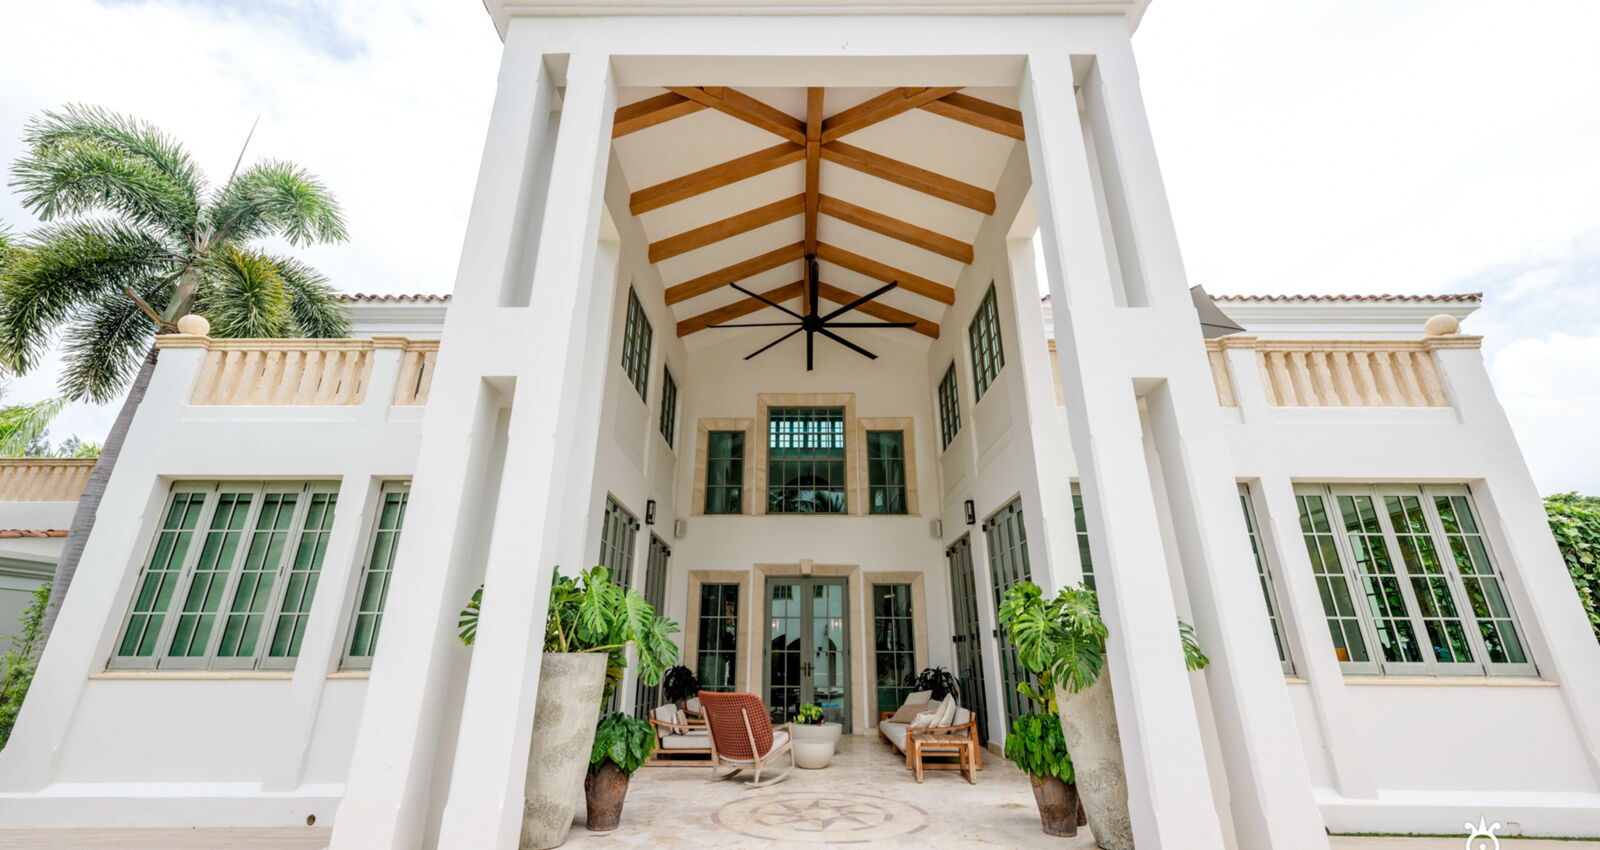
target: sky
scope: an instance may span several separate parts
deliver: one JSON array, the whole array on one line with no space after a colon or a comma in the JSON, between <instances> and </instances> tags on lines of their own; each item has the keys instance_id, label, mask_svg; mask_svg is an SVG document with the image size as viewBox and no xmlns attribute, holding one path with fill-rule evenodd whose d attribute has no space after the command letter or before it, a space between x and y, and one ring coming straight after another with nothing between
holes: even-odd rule
<instances>
[{"instance_id":1,"label":"sky","mask_svg":"<svg viewBox=\"0 0 1600 850\"><path fill-rule=\"evenodd\" d=\"M1134 40L1148 110L1190 280L1217 294L1484 292L1485 305L1463 328L1483 336L1487 365L1541 491L1600 491L1600 52L1600 2L1572 0L1154 0ZM69 102L91 103L143 117L181 139L216 181L226 175L254 123L249 155L295 160L320 176L339 197L351 225L351 241L298 252L349 292L446 292L452 282L495 84L499 41L480 2L469 0L0 0L0 164L14 162L27 118ZM74 405L59 418L51 436L100 439L116 408ZM8 380L8 404L50 396L57 375L50 367ZM24 230L36 223L8 192L0 190L0 220Z\"/></svg>"}]
</instances>

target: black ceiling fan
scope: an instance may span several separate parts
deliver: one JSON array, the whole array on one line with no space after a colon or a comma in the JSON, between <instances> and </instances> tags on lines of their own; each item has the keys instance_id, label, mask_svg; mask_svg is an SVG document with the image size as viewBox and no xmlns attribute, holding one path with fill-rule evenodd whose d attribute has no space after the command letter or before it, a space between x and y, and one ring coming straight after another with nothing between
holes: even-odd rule
<instances>
[{"instance_id":1,"label":"black ceiling fan","mask_svg":"<svg viewBox=\"0 0 1600 850\"><path fill-rule=\"evenodd\" d=\"M878 356L832 332L832 328L910 328L915 326L915 322L845 322L833 321L838 317L875 299L898 286L898 282L891 282L825 315L819 313L818 264L814 255L807 255L803 315L792 310L757 293L730 282L732 288L767 305L794 317L795 321L755 323L713 324L712 328L793 327L791 331L743 358L749 360L804 330L806 337L806 369L811 372L814 367L814 336L819 333L872 360Z\"/></svg>"}]
</instances>

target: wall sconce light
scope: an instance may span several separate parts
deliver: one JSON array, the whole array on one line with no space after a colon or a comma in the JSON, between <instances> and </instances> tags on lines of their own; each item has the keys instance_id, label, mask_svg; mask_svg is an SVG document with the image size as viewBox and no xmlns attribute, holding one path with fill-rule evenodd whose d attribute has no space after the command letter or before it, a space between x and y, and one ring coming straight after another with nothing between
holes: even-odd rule
<instances>
[{"instance_id":1,"label":"wall sconce light","mask_svg":"<svg viewBox=\"0 0 1600 850\"><path fill-rule=\"evenodd\" d=\"M974 501L969 499L964 501L965 522L967 526L971 526L976 524L976 518L975 505Z\"/></svg>"},{"instance_id":2,"label":"wall sconce light","mask_svg":"<svg viewBox=\"0 0 1600 850\"><path fill-rule=\"evenodd\" d=\"M656 518L656 500L647 500L645 515L645 524L654 526Z\"/></svg>"}]
</instances>

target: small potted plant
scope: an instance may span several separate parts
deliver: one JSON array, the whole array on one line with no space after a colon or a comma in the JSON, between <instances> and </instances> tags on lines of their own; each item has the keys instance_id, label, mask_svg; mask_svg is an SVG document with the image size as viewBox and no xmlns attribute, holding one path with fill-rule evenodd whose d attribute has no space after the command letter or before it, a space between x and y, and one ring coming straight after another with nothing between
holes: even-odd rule
<instances>
[{"instance_id":1,"label":"small potted plant","mask_svg":"<svg viewBox=\"0 0 1600 850\"><path fill-rule=\"evenodd\" d=\"M798 707L792 716L789 731L792 737L794 762L797 767L807 769L819 769L827 767L835 753L836 746L841 737L842 727L839 723L827 721L822 707L816 704L805 704Z\"/></svg>"},{"instance_id":2,"label":"small potted plant","mask_svg":"<svg viewBox=\"0 0 1600 850\"><path fill-rule=\"evenodd\" d=\"M584 784L587 805L586 822L590 831L607 831L615 829L619 825L630 777L648 758L656 741L649 723L619 712L615 712L602 719L596 728L587 775Z\"/></svg>"},{"instance_id":3,"label":"small potted plant","mask_svg":"<svg viewBox=\"0 0 1600 850\"><path fill-rule=\"evenodd\" d=\"M915 691L931 691L930 699L942 701L950 695L960 696L959 682L950 671L942 667L926 668L907 679L905 684Z\"/></svg>"},{"instance_id":4,"label":"small potted plant","mask_svg":"<svg viewBox=\"0 0 1600 850\"><path fill-rule=\"evenodd\" d=\"M1072 762L1062 734L1060 719L1055 713L1036 712L1019 717L1013 722L1004 744L1004 755L1029 775L1044 831L1047 835L1068 837L1077 836L1079 805Z\"/></svg>"},{"instance_id":5,"label":"small potted plant","mask_svg":"<svg viewBox=\"0 0 1600 850\"><path fill-rule=\"evenodd\" d=\"M673 703L681 710L685 709L688 700L696 697L701 689L701 685L697 675L686 666L679 665L669 668L663 675L661 685L663 699L667 702Z\"/></svg>"}]
</instances>

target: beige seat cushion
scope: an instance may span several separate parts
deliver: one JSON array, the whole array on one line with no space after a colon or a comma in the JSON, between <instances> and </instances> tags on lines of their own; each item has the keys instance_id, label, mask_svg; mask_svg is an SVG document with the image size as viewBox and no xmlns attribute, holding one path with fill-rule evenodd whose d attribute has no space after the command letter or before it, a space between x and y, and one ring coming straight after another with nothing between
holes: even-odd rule
<instances>
[{"instance_id":1,"label":"beige seat cushion","mask_svg":"<svg viewBox=\"0 0 1600 850\"><path fill-rule=\"evenodd\" d=\"M972 717L971 712L967 709L963 707L958 707L955 713L953 720L949 725L958 726L966 724L971 721Z\"/></svg>"},{"instance_id":2,"label":"beige seat cushion","mask_svg":"<svg viewBox=\"0 0 1600 850\"><path fill-rule=\"evenodd\" d=\"M669 724L684 724L682 713L675 704L668 703L652 709L652 716L659 722ZM659 736L664 738L681 734L681 730L672 729L663 727L656 727Z\"/></svg>"},{"instance_id":3,"label":"beige seat cushion","mask_svg":"<svg viewBox=\"0 0 1600 850\"><path fill-rule=\"evenodd\" d=\"M680 734L661 736L658 749L671 750L709 749L711 745L708 731L697 729Z\"/></svg>"},{"instance_id":4,"label":"beige seat cushion","mask_svg":"<svg viewBox=\"0 0 1600 850\"><path fill-rule=\"evenodd\" d=\"M879 728L884 735L895 747L904 752L906 748L908 724L896 722L891 719L880 721Z\"/></svg>"}]
</instances>

